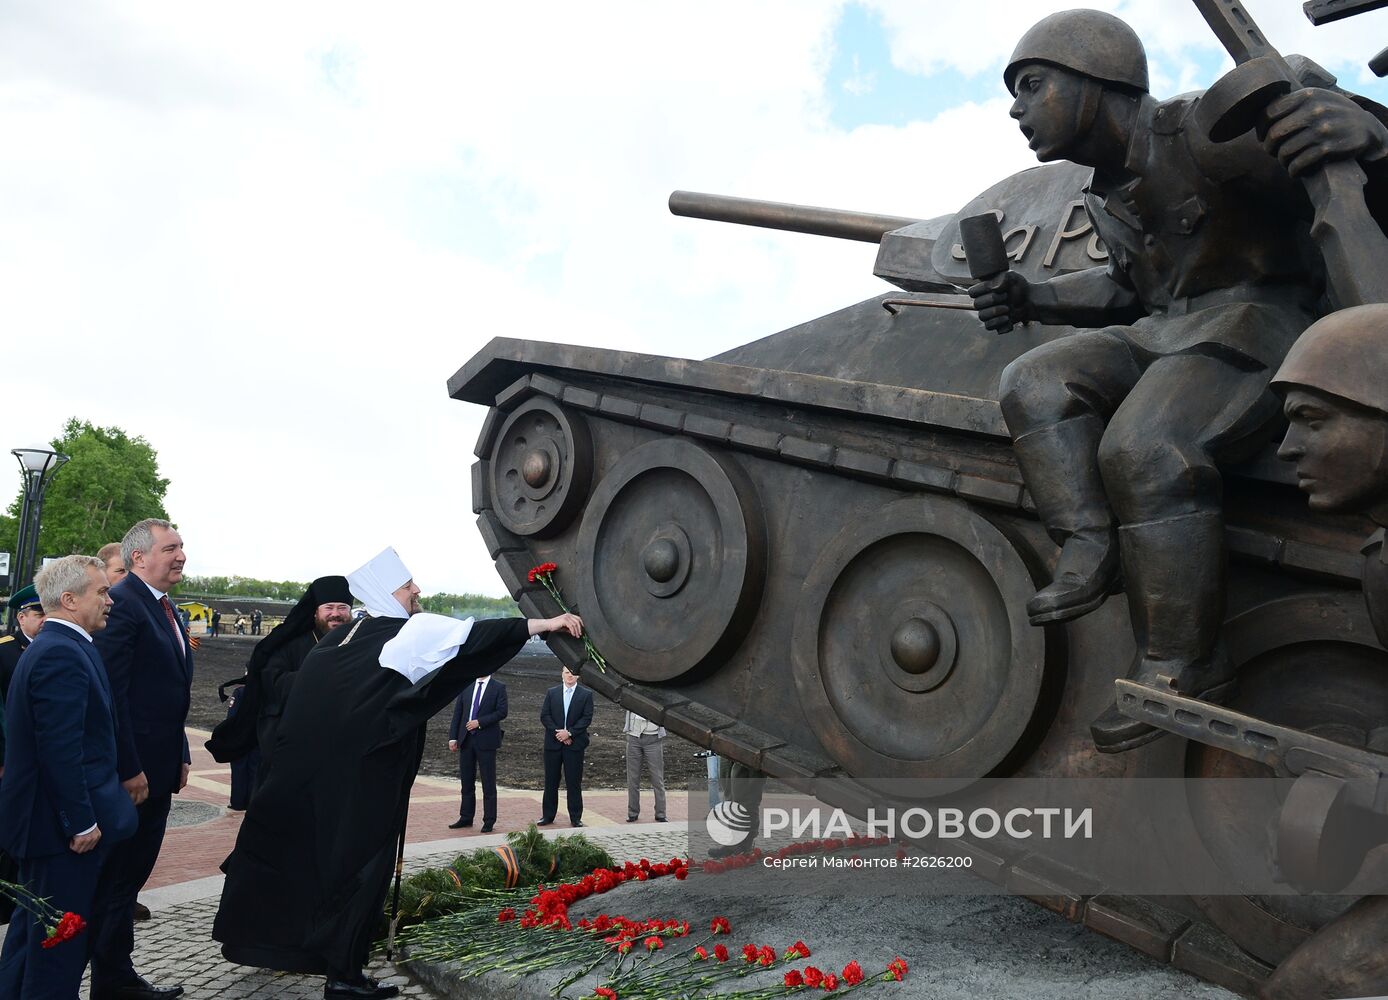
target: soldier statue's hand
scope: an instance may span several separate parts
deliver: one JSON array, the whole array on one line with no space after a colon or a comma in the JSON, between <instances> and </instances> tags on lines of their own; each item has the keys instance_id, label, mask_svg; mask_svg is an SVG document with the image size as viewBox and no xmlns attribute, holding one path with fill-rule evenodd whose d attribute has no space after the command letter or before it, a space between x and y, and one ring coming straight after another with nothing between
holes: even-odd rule
<instances>
[{"instance_id":1,"label":"soldier statue's hand","mask_svg":"<svg viewBox=\"0 0 1388 1000\"><path fill-rule=\"evenodd\" d=\"M974 299L973 304L986 328L998 332L1004 332L1007 325L1027 322L1030 318L1030 282L1015 271L1008 270L972 286L966 291Z\"/></svg>"},{"instance_id":2,"label":"soldier statue's hand","mask_svg":"<svg viewBox=\"0 0 1388 1000\"><path fill-rule=\"evenodd\" d=\"M1268 105L1267 114L1271 122L1264 143L1269 153L1277 157L1294 177L1316 169L1328 160L1359 158L1366 161L1377 160L1388 154L1388 128L1371 114L1343 95L1325 89L1306 88L1279 98Z\"/></svg>"}]
</instances>

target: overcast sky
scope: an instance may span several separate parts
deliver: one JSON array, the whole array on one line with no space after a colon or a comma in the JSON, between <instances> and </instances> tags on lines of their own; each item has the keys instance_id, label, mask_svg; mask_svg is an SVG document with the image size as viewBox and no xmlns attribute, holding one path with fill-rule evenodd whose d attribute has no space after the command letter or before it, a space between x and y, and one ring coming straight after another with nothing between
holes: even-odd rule
<instances>
[{"instance_id":1,"label":"overcast sky","mask_svg":"<svg viewBox=\"0 0 1388 1000\"><path fill-rule=\"evenodd\" d=\"M468 472L484 410L447 398L445 380L496 335L702 358L883 291L869 246L674 218L665 209L670 190L684 188L926 218L954 211L993 182L1034 162L1009 117L1000 69L1023 30L1057 4L1032 0L555 3L8 2L0 10L0 312L5 348L4 449L53 438L70 415L145 436L172 482L166 504L187 540L189 573L300 579L349 570L386 544L395 544L425 591L504 592L474 528ZM1362 67L1388 39L1388 10L1314 30L1296 0L1247 0L1275 45L1315 57L1352 89L1388 103L1388 90ZM1126 17L1146 40L1157 97L1206 86L1230 65L1190 3L1172 0L1096 4Z\"/></svg>"}]
</instances>

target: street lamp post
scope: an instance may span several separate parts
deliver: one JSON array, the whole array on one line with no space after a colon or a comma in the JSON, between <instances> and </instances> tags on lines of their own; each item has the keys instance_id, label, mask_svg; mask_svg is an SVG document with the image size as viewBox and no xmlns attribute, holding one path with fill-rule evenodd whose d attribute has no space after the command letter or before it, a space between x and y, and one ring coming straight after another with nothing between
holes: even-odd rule
<instances>
[{"instance_id":1,"label":"street lamp post","mask_svg":"<svg viewBox=\"0 0 1388 1000\"><path fill-rule=\"evenodd\" d=\"M20 464L23 480L22 508L18 528L17 552L10 579L11 594L32 582L36 567L43 502L46 489L60 467L68 461L69 457L46 447L13 448L12 453ZM13 632L14 622L10 621L7 631Z\"/></svg>"}]
</instances>

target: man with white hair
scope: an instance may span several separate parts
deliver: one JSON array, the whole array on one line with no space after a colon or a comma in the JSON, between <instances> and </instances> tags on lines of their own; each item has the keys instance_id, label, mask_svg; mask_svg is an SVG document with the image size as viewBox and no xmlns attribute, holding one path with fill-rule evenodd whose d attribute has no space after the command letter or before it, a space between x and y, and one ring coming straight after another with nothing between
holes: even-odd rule
<instances>
[{"instance_id":1,"label":"man with white hair","mask_svg":"<svg viewBox=\"0 0 1388 1000\"><path fill-rule=\"evenodd\" d=\"M47 620L20 662L12 683L6 714L11 739L8 748L9 770L0 789L0 845L19 861L19 883L58 910L89 917L100 870L112 847L132 834L136 826L135 807L118 779L116 764L116 725L110 690L91 636L105 628L112 603L102 561L74 554L54 561L37 573L36 586ZM72 1000L77 997L86 961L85 941L45 947L46 929L35 916L21 909L13 915L0 957L0 996L42 1000Z\"/></svg>"},{"instance_id":2,"label":"man with white hair","mask_svg":"<svg viewBox=\"0 0 1388 1000\"><path fill-rule=\"evenodd\" d=\"M238 834L235 849L222 866L227 877L212 934L228 960L245 965L326 976L325 998L383 998L397 995L397 989L366 977L362 971L379 926L397 846L404 830L410 790L420 764L426 723L480 676L491 674L515 655L530 636L555 630L581 637L582 621L571 613L550 619L459 620L420 612L418 585L393 549L388 548L347 577L352 593L365 607L368 615L327 635L306 658L289 693L277 733L275 759Z\"/></svg>"}]
</instances>

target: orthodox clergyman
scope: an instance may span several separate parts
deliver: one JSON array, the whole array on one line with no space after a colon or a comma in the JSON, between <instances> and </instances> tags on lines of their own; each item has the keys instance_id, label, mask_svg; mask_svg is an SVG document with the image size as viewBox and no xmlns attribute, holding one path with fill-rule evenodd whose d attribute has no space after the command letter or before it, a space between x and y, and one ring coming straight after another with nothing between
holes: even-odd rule
<instances>
[{"instance_id":1,"label":"orthodox clergyman","mask_svg":"<svg viewBox=\"0 0 1388 1000\"><path fill-rule=\"evenodd\" d=\"M459 620L420 612L418 587L393 549L388 549L348 576L351 592L366 608L367 616L326 636L309 654L296 676L277 731L274 759L223 869L227 877L213 931L229 961L291 972L327 975L324 997L382 998L397 995L396 987L378 984L362 972L379 927L397 845L405 823L410 788L420 765L426 723L478 677L492 673L514 656L530 636L555 630L581 637L581 619L569 613L552 619Z\"/></svg>"}]
</instances>

